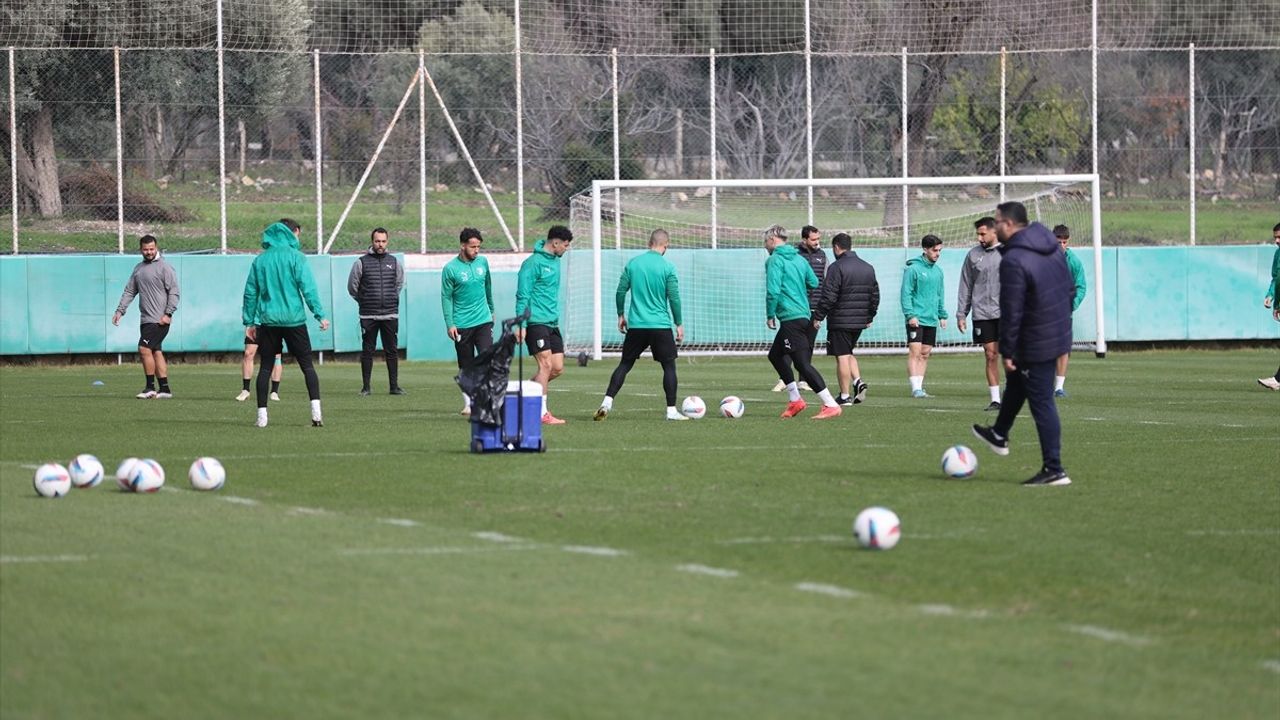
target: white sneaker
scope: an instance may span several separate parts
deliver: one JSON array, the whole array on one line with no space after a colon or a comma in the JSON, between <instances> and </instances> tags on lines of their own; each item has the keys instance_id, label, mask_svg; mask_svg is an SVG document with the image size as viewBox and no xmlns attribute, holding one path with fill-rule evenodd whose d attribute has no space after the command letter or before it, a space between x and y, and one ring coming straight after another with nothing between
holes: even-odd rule
<instances>
[{"instance_id":1,"label":"white sneaker","mask_svg":"<svg viewBox=\"0 0 1280 720\"><path fill-rule=\"evenodd\" d=\"M672 421L688 421L690 418L678 412L673 413L669 412L666 416L666 419Z\"/></svg>"},{"instance_id":2,"label":"white sneaker","mask_svg":"<svg viewBox=\"0 0 1280 720\"><path fill-rule=\"evenodd\" d=\"M260 428L267 427L268 422L266 417L261 417L256 420L256 426Z\"/></svg>"},{"instance_id":3,"label":"white sneaker","mask_svg":"<svg viewBox=\"0 0 1280 720\"><path fill-rule=\"evenodd\" d=\"M803 391L807 391L812 392L812 388L804 381L799 381L797 385L798 389Z\"/></svg>"},{"instance_id":4,"label":"white sneaker","mask_svg":"<svg viewBox=\"0 0 1280 720\"><path fill-rule=\"evenodd\" d=\"M249 390L243 390L236 396L235 401L242 402L249 398L250 394Z\"/></svg>"},{"instance_id":5,"label":"white sneaker","mask_svg":"<svg viewBox=\"0 0 1280 720\"><path fill-rule=\"evenodd\" d=\"M786 384L780 379L772 389L773 392L783 392L786 388Z\"/></svg>"},{"instance_id":6,"label":"white sneaker","mask_svg":"<svg viewBox=\"0 0 1280 720\"><path fill-rule=\"evenodd\" d=\"M1280 390L1280 383L1273 377L1268 377L1264 378L1259 378L1257 381L1259 385L1274 391Z\"/></svg>"},{"instance_id":7,"label":"white sneaker","mask_svg":"<svg viewBox=\"0 0 1280 720\"><path fill-rule=\"evenodd\" d=\"M134 396L138 399L153 399L157 397L157 393L153 390L147 389Z\"/></svg>"},{"instance_id":8,"label":"white sneaker","mask_svg":"<svg viewBox=\"0 0 1280 720\"><path fill-rule=\"evenodd\" d=\"M467 405L462 408L460 412L460 415L469 417L472 413L471 406Z\"/></svg>"},{"instance_id":9,"label":"white sneaker","mask_svg":"<svg viewBox=\"0 0 1280 720\"><path fill-rule=\"evenodd\" d=\"M281 399L278 393L277 392L274 392L270 393L270 400L275 401L280 401Z\"/></svg>"},{"instance_id":10,"label":"white sneaker","mask_svg":"<svg viewBox=\"0 0 1280 720\"><path fill-rule=\"evenodd\" d=\"M173 396L170 391L158 391L155 396L156 399L171 399Z\"/></svg>"}]
</instances>

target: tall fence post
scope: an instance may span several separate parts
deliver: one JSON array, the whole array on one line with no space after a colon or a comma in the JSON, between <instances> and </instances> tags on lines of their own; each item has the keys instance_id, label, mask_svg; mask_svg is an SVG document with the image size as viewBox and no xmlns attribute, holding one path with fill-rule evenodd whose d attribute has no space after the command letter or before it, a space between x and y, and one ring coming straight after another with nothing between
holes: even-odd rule
<instances>
[{"instance_id":1,"label":"tall fence post","mask_svg":"<svg viewBox=\"0 0 1280 720\"><path fill-rule=\"evenodd\" d=\"M1195 43L1190 43L1188 47L1189 55L1188 69L1189 77L1188 103L1189 109L1189 230L1190 245L1196 245L1196 189L1197 181L1196 146L1196 98Z\"/></svg>"},{"instance_id":2,"label":"tall fence post","mask_svg":"<svg viewBox=\"0 0 1280 720\"><path fill-rule=\"evenodd\" d=\"M999 173L1002 179L1007 173L1007 131L1006 127L1007 107L1007 54L1006 47L1002 46L1000 50L1000 104L999 111L1000 115L999 122ZM1006 184L1002 181L999 186L999 197L1001 202L1006 201Z\"/></svg>"},{"instance_id":3,"label":"tall fence post","mask_svg":"<svg viewBox=\"0 0 1280 720\"><path fill-rule=\"evenodd\" d=\"M613 177L615 181L620 179L620 137L619 104L618 55L617 47L611 49L612 122ZM622 246L622 234L621 221L622 215L620 203L620 188L614 188L614 208L615 247L620 250Z\"/></svg>"},{"instance_id":4,"label":"tall fence post","mask_svg":"<svg viewBox=\"0 0 1280 720\"><path fill-rule=\"evenodd\" d=\"M119 46L113 46L115 130L116 156L117 231L118 253L124 254L124 235L123 194L124 190L123 167L121 92L120 50Z\"/></svg>"},{"instance_id":5,"label":"tall fence post","mask_svg":"<svg viewBox=\"0 0 1280 720\"><path fill-rule=\"evenodd\" d=\"M219 190L220 241L220 252L226 254L227 248L226 154L225 127L224 49L223 34L223 0L218 0L216 4L216 37L218 116L218 148L219 170L218 184Z\"/></svg>"},{"instance_id":6,"label":"tall fence post","mask_svg":"<svg viewBox=\"0 0 1280 720\"><path fill-rule=\"evenodd\" d=\"M814 176L813 123L812 79L812 53L811 0L805 0L804 5L804 51L806 120L806 162L807 178L811 183L807 188L807 225L814 225L814 193L812 183Z\"/></svg>"},{"instance_id":7,"label":"tall fence post","mask_svg":"<svg viewBox=\"0 0 1280 720\"><path fill-rule=\"evenodd\" d=\"M908 178L909 152L908 127L908 49L904 46L901 51L901 149L902 153L901 162L901 173L904 180ZM902 240L904 249L909 247L909 188L905 183L902 187Z\"/></svg>"},{"instance_id":8,"label":"tall fence post","mask_svg":"<svg viewBox=\"0 0 1280 720\"><path fill-rule=\"evenodd\" d=\"M718 189L716 185L718 161L717 157L716 108L716 61L715 48L710 48L709 53L709 135L710 177L712 183L710 198L710 247L716 250L718 235Z\"/></svg>"},{"instance_id":9,"label":"tall fence post","mask_svg":"<svg viewBox=\"0 0 1280 720\"><path fill-rule=\"evenodd\" d=\"M316 234L316 254L322 254L324 242L323 217L323 188L322 184L323 144L321 109L320 62L318 49L313 49L313 86L314 94L313 141L313 157L315 165Z\"/></svg>"},{"instance_id":10,"label":"tall fence post","mask_svg":"<svg viewBox=\"0 0 1280 720\"><path fill-rule=\"evenodd\" d=\"M8 52L9 121L8 128L10 139L10 176L12 211L12 250L15 255L19 253L18 188L17 169L17 146L16 105L16 63L15 48L10 45Z\"/></svg>"},{"instance_id":11,"label":"tall fence post","mask_svg":"<svg viewBox=\"0 0 1280 720\"><path fill-rule=\"evenodd\" d=\"M517 243L517 250L524 251L525 221L523 135L523 100L521 22L521 0L514 0L514 48L515 82L516 142Z\"/></svg>"},{"instance_id":12,"label":"tall fence post","mask_svg":"<svg viewBox=\"0 0 1280 720\"><path fill-rule=\"evenodd\" d=\"M1091 142L1092 174L1099 174L1098 109L1098 0L1091 0L1091 41L1090 45L1091 61Z\"/></svg>"},{"instance_id":13,"label":"tall fence post","mask_svg":"<svg viewBox=\"0 0 1280 720\"><path fill-rule=\"evenodd\" d=\"M420 79L418 87L419 131L419 189L420 253L426 254L427 250L427 193L426 189L427 177L426 154L426 120L425 116L426 106L426 92L425 83L421 79L425 74L425 51L420 49L418 55L418 63Z\"/></svg>"}]
</instances>

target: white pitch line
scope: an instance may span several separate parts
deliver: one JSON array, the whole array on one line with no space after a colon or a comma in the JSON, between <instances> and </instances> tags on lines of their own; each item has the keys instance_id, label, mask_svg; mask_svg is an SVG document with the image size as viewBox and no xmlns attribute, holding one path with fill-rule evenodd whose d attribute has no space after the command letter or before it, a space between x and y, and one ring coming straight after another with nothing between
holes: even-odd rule
<instances>
[{"instance_id":1,"label":"white pitch line","mask_svg":"<svg viewBox=\"0 0 1280 720\"><path fill-rule=\"evenodd\" d=\"M508 544L509 545L467 546L440 546L344 549L339 551L339 555L350 556L401 555L407 556L418 555L449 555L505 552L544 549L545 546L533 544L520 545Z\"/></svg>"},{"instance_id":2,"label":"white pitch line","mask_svg":"<svg viewBox=\"0 0 1280 720\"><path fill-rule=\"evenodd\" d=\"M677 571L693 574L697 574L727 579L734 578L739 576L739 572L735 570L711 567L699 564L682 564L675 567Z\"/></svg>"},{"instance_id":3,"label":"white pitch line","mask_svg":"<svg viewBox=\"0 0 1280 720\"><path fill-rule=\"evenodd\" d=\"M1135 647L1142 647L1152 643L1152 638L1132 635L1124 632L1091 625L1067 625L1062 626L1070 632L1105 641L1119 643Z\"/></svg>"},{"instance_id":4,"label":"white pitch line","mask_svg":"<svg viewBox=\"0 0 1280 720\"><path fill-rule=\"evenodd\" d=\"M419 522L409 519L385 518L379 518L377 522L384 524L402 527L416 527L420 525Z\"/></svg>"},{"instance_id":5,"label":"white pitch line","mask_svg":"<svg viewBox=\"0 0 1280 720\"><path fill-rule=\"evenodd\" d=\"M471 536L477 539L498 543L523 543L528 541L498 532L488 531L471 532Z\"/></svg>"},{"instance_id":6,"label":"white pitch line","mask_svg":"<svg viewBox=\"0 0 1280 720\"><path fill-rule=\"evenodd\" d=\"M923 604L917 606L917 610L926 615L963 618L968 619L984 619L989 617L990 615L987 611L983 610L972 611L959 609L947 604Z\"/></svg>"},{"instance_id":7,"label":"white pitch line","mask_svg":"<svg viewBox=\"0 0 1280 720\"><path fill-rule=\"evenodd\" d=\"M1270 528L1272 529L1236 529L1204 530L1192 530L1186 531L1186 535L1193 536L1229 536L1280 535L1280 529Z\"/></svg>"},{"instance_id":8,"label":"white pitch line","mask_svg":"<svg viewBox=\"0 0 1280 720\"><path fill-rule=\"evenodd\" d=\"M290 508L289 513L295 515L316 516L329 514L329 511L318 508L302 507L296 507Z\"/></svg>"},{"instance_id":9,"label":"white pitch line","mask_svg":"<svg viewBox=\"0 0 1280 720\"><path fill-rule=\"evenodd\" d=\"M48 563L87 562L90 556L80 555L51 555L49 556L0 556L0 564L25 564Z\"/></svg>"},{"instance_id":10,"label":"white pitch line","mask_svg":"<svg viewBox=\"0 0 1280 720\"><path fill-rule=\"evenodd\" d=\"M1280 660L1267 660L1260 663L1262 668L1269 670L1273 672L1280 673Z\"/></svg>"},{"instance_id":11,"label":"white pitch line","mask_svg":"<svg viewBox=\"0 0 1280 720\"><path fill-rule=\"evenodd\" d=\"M256 506L260 504L257 500L238 496L226 495L219 498L226 502L246 506Z\"/></svg>"},{"instance_id":12,"label":"white pitch line","mask_svg":"<svg viewBox=\"0 0 1280 720\"><path fill-rule=\"evenodd\" d=\"M717 544L724 545L775 544L790 543L798 544L809 543L839 543L851 541L850 537L838 535L820 535L816 536L803 536L778 538L766 536L762 537L751 537L735 538L716 542Z\"/></svg>"},{"instance_id":13,"label":"white pitch line","mask_svg":"<svg viewBox=\"0 0 1280 720\"><path fill-rule=\"evenodd\" d=\"M1138 421L1137 425L1138 424L1147 425L1155 425L1159 426L1174 425L1175 423L1163 421L1155 421L1145 420L1143 421Z\"/></svg>"},{"instance_id":14,"label":"white pitch line","mask_svg":"<svg viewBox=\"0 0 1280 720\"><path fill-rule=\"evenodd\" d=\"M581 546L573 545L561 546L562 551L573 553L605 557L616 557L626 555L627 551L605 547Z\"/></svg>"},{"instance_id":15,"label":"white pitch line","mask_svg":"<svg viewBox=\"0 0 1280 720\"><path fill-rule=\"evenodd\" d=\"M794 585L793 588L799 591L820 594L832 597L846 599L861 598L864 594L857 591L828 584L807 582L802 582Z\"/></svg>"}]
</instances>

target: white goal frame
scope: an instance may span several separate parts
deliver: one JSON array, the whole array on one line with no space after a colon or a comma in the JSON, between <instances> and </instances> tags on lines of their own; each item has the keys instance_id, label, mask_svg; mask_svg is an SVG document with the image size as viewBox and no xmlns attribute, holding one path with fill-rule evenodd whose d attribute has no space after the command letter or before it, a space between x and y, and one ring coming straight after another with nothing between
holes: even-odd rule
<instances>
[{"instance_id":1,"label":"white goal frame","mask_svg":"<svg viewBox=\"0 0 1280 720\"><path fill-rule=\"evenodd\" d=\"M683 189L712 188L712 210L714 218L715 198L714 188L748 188L810 189L816 187L901 187L906 198L908 188L950 185L1014 185L1089 183L1091 195L1090 211L1092 226L1096 327L1095 353L1099 358L1105 357L1106 351L1104 302L1105 298L1102 247L1100 175L1093 174L1065 174L931 177L905 178L756 179L675 179L593 180L591 190L591 242L593 291L592 357L597 360L603 358L603 283L601 257L602 245L602 195L608 190L653 188L668 189ZM904 203L904 241L910 225L908 203ZM706 352L693 351L681 354L725 355L724 351ZM876 348L859 349L869 354L876 353ZM900 354L905 348L890 350Z\"/></svg>"}]
</instances>

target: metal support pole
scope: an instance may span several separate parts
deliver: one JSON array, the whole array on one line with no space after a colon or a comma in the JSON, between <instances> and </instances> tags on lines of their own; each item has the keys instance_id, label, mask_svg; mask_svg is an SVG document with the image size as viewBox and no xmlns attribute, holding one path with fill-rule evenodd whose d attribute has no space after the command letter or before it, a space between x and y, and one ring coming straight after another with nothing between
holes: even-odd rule
<instances>
[{"instance_id":1,"label":"metal support pole","mask_svg":"<svg viewBox=\"0 0 1280 720\"><path fill-rule=\"evenodd\" d=\"M322 168L323 164L323 143L321 109L320 65L319 50L313 50L313 79L314 101L313 142L313 154L315 165L316 231L316 254L322 254L324 245Z\"/></svg>"},{"instance_id":2,"label":"metal support pole","mask_svg":"<svg viewBox=\"0 0 1280 720\"><path fill-rule=\"evenodd\" d=\"M718 227L718 189L715 183L717 179L716 101L716 63L715 48L710 48L709 53L709 143L710 171L709 176L712 181L710 200L710 249L717 249Z\"/></svg>"},{"instance_id":3,"label":"metal support pole","mask_svg":"<svg viewBox=\"0 0 1280 720\"><path fill-rule=\"evenodd\" d=\"M806 161L807 179L812 181L814 177L813 124L812 77L812 55L811 0L804 0L804 49L806 120ZM814 195L812 183L807 189L807 224L814 225Z\"/></svg>"},{"instance_id":4,"label":"metal support pole","mask_svg":"<svg viewBox=\"0 0 1280 720\"><path fill-rule=\"evenodd\" d=\"M226 153L225 128L224 48L223 39L223 0L216 0L216 43L218 111L219 206L220 228L220 252L225 254L227 249Z\"/></svg>"},{"instance_id":5,"label":"metal support pole","mask_svg":"<svg viewBox=\"0 0 1280 720\"><path fill-rule=\"evenodd\" d=\"M620 136L619 103L618 58L617 48L612 48L611 53L612 120L613 164L613 174L614 180L620 180ZM615 249L622 249L622 214L620 202L620 189L615 188L613 209L615 236Z\"/></svg>"},{"instance_id":6,"label":"metal support pole","mask_svg":"<svg viewBox=\"0 0 1280 720\"><path fill-rule=\"evenodd\" d=\"M517 242L517 250L524 251L525 223L523 133L523 107L521 7L521 0L514 0L514 47L515 81L516 144Z\"/></svg>"},{"instance_id":7,"label":"metal support pole","mask_svg":"<svg viewBox=\"0 0 1280 720\"><path fill-rule=\"evenodd\" d=\"M1197 168L1196 161L1196 98L1195 43L1190 43L1189 48L1189 88L1188 92L1189 110L1189 229L1190 245L1196 246L1196 204L1197 200L1196 191Z\"/></svg>"},{"instance_id":8,"label":"metal support pole","mask_svg":"<svg viewBox=\"0 0 1280 720\"><path fill-rule=\"evenodd\" d=\"M908 176L908 154L909 150L908 137L908 60L907 49L904 45L901 52L901 142L902 156L901 171L904 181ZM908 186L904 184L902 188L902 240L904 248L908 248L910 244L909 233L909 203Z\"/></svg>"},{"instance_id":9,"label":"metal support pole","mask_svg":"<svg viewBox=\"0 0 1280 720\"><path fill-rule=\"evenodd\" d=\"M1101 206L1100 178L1095 174L1091 182L1092 204L1092 210L1091 214L1094 256L1093 260L1096 290L1095 295L1095 319L1097 331L1096 346L1095 352L1097 357L1101 358L1105 357L1107 349L1105 333L1105 313L1104 303L1105 299L1102 245Z\"/></svg>"},{"instance_id":10,"label":"metal support pole","mask_svg":"<svg viewBox=\"0 0 1280 720\"><path fill-rule=\"evenodd\" d=\"M113 50L114 84L116 159L117 228L118 252L124 254L124 230L123 201L124 183L123 176L122 121L120 80L121 76L120 65L120 48L116 45Z\"/></svg>"},{"instance_id":11,"label":"metal support pole","mask_svg":"<svg viewBox=\"0 0 1280 720\"><path fill-rule=\"evenodd\" d=\"M1000 52L1000 107L999 130L1000 134L999 143L999 174L1003 178L1007 173L1006 156L1007 133L1006 128L1007 104L1007 49L1002 45ZM1006 201L1006 184L1001 182L999 188L999 197L1001 202Z\"/></svg>"},{"instance_id":12,"label":"metal support pole","mask_svg":"<svg viewBox=\"0 0 1280 720\"><path fill-rule=\"evenodd\" d=\"M599 360L602 356L602 266L601 262L602 240L602 229L601 214L602 210L601 195L602 190L598 181L593 181L593 185L591 197L592 207L592 275L593 279L592 308L592 334L593 359Z\"/></svg>"},{"instance_id":13,"label":"metal support pole","mask_svg":"<svg viewBox=\"0 0 1280 720\"><path fill-rule=\"evenodd\" d=\"M427 176L426 153L426 121L425 84L420 81L418 86L419 132L419 187L420 253L427 253L427 194L426 190ZM419 76L425 75L425 51L420 48L418 58Z\"/></svg>"},{"instance_id":14,"label":"metal support pole","mask_svg":"<svg viewBox=\"0 0 1280 720\"><path fill-rule=\"evenodd\" d=\"M1091 57L1091 126L1092 174L1099 174L1098 110L1098 0L1091 0L1091 43L1090 47Z\"/></svg>"},{"instance_id":15,"label":"metal support pole","mask_svg":"<svg viewBox=\"0 0 1280 720\"><path fill-rule=\"evenodd\" d=\"M12 250L15 255L19 253L18 189L17 170L17 149L18 139L16 121L16 83L15 48L10 46L8 52L9 122L8 130L11 139L10 148L10 178L12 210Z\"/></svg>"}]
</instances>

